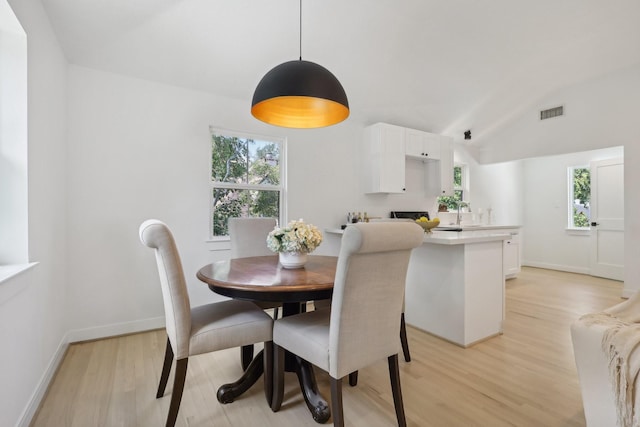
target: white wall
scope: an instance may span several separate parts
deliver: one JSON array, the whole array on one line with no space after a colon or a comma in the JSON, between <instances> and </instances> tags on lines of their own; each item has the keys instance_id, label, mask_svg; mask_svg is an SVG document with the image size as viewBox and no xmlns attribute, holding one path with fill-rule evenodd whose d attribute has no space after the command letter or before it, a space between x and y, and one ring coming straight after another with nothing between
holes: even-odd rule
<instances>
[{"instance_id":1,"label":"white wall","mask_svg":"<svg viewBox=\"0 0 640 427\"><path fill-rule=\"evenodd\" d=\"M567 231L568 194L567 168L575 166L588 166L591 161L620 157L624 155L622 146L605 149L528 159L524 160L524 186L523 190L526 195L524 202L525 219L523 255L523 264L532 266L555 269L586 274L590 274L589 245L589 233Z\"/></svg>"},{"instance_id":2,"label":"white wall","mask_svg":"<svg viewBox=\"0 0 640 427\"><path fill-rule=\"evenodd\" d=\"M625 145L624 149L625 157L624 179L625 183L625 250L624 292L627 294L640 291L640 252L640 218L637 213L640 212L640 191L637 184L640 183L640 168L634 166L640 163L640 136L633 135L633 141ZM640 111L640 97L636 111Z\"/></svg>"},{"instance_id":3,"label":"white wall","mask_svg":"<svg viewBox=\"0 0 640 427\"><path fill-rule=\"evenodd\" d=\"M470 154L464 145L456 144L453 162L467 164L469 181L469 198L472 212L478 212L478 208L483 208L483 222L487 224L488 216L488 208L492 209L492 224L499 225L523 225L523 203L524 195L522 189L523 185L522 162L516 161L486 164L479 164Z\"/></svg>"},{"instance_id":4,"label":"white wall","mask_svg":"<svg viewBox=\"0 0 640 427\"><path fill-rule=\"evenodd\" d=\"M65 333L68 327L65 323L66 261L66 112L66 63L40 2L35 0L10 0L9 2L27 34L28 88L28 148L29 260L39 262L36 267L0 284L0 340L3 344L0 354L0 426L27 425L55 367L65 348Z\"/></svg>"},{"instance_id":5,"label":"white wall","mask_svg":"<svg viewBox=\"0 0 640 427\"><path fill-rule=\"evenodd\" d=\"M526 109L520 117L515 119L501 130L489 136L489 148L485 150L476 150L471 143L469 149L482 164L591 150L637 143L638 139L636 126L638 109L640 102L640 62L635 65L585 82L580 82L564 89L541 98L538 102ZM539 110L564 104L565 116L540 121Z\"/></svg>"}]
</instances>

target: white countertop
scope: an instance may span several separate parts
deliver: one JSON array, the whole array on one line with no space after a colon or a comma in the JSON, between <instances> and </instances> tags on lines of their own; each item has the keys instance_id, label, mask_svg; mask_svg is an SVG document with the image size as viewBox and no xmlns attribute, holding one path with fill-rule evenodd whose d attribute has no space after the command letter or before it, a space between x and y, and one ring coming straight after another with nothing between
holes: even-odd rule
<instances>
[{"instance_id":1,"label":"white countertop","mask_svg":"<svg viewBox=\"0 0 640 427\"><path fill-rule=\"evenodd\" d=\"M459 226L455 225L447 225L442 223L433 230L438 230L438 228L447 228L460 227L463 231L484 230L492 230L513 229L517 229L521 228L521 225L495 225L479 224L463 225Z\"/></svg>"},{"instance_id":2,"label":"white countertop","mask_svg":"<svg viewBox=\"0 0 640 427\"><path fill-rule=\"evenodd\" d=\"M473 228L474 231L439 231L435 230L430 233L426 233L423 242L426 244L440 244L447 245L468 244L511 239L511 233L501 232L490 225L488 229ZM342 235L345 230L339 229L325 229L326 233ZM505 227L504 228L516 228L513 226ZM485 232L477 232L482 230Z\"/></svg>"},{"instance_id":3,"label":"white countertop","mask_svg":"<svg viewBox=\"0 0 640 427\"><path fill-rule=\"evenodd\" d=\"M488 229L480 233L476 231L474 232L463 231L459 232L453 231L439 231L435 230L430 233L425 233L424 242L426 244L442 244L446 245L467 244L504 240L509 240L512 234Z\"/></svg>"}]
</instances>

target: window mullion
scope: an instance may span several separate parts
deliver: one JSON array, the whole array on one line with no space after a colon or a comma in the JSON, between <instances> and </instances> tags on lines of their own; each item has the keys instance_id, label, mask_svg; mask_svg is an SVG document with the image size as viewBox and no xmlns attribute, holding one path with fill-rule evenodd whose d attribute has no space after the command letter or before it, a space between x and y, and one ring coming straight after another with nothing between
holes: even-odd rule
<instances>
[{"instance_id":1,"label":"window mullion","mask_svg":"<svg viewBox=\"0 0 640 427\"><path fill-rule=\"evenodd\" d=\"M242 184L235 183L231 183L215 181L211 181L211 188L224 188L229 189L248 190L271 191L282 191L282 186L278 185L266 184L254 184L240 183Z\"/></svg>"}]
</instances>

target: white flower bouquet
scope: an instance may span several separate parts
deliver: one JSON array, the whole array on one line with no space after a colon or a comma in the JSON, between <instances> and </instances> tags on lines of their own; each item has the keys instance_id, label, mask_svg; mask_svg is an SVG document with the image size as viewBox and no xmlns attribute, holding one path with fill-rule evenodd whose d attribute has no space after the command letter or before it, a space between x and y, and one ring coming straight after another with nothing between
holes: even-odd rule
<instances>
[{"instance_id":1,"label":"white flower bouquet","mask_svg":"<svg viewBox=\"0 0 640 427\"><path fill-rule=\"evenodd\" d=\"M311 224L304 223L303 219L290 221L285 227L277 227L268 234L267 239L267 246L274 252L283 253L283 252L307 254L316 249L322 241L323 237L321 233L317 227Z\"/></svg>"}]
</instances>

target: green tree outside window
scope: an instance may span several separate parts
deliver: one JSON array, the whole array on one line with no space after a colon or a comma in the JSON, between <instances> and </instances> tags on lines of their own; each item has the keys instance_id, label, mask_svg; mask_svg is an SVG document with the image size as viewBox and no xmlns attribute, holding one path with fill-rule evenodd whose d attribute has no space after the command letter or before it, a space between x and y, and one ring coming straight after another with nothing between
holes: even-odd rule
<instances>
[{"instance_id":1,"label":"green tree outside window","mask_svg":"<svg viewBox=\"0 0 640 427\"><path fill-rule=\"evenodd\" d=\"M456 210L459 202L463 200L464 193L463 184L463 170L462 166L454 166L453 170L454 186L454 191L453 196L440 196L437 198L437 202L440 206L442 204L446 205L448 210Z\"/></svg>"},{"instance_id":2,"label":"green tree outside window","mask_svg":"<svg viewBox=\"0 0 640 427\"><path fill-rule=\"evenodd\" d=\"M590 168L573 168L572 175L572 196L570 200L572 216L570 226L577 228L588 228L590 221L590 199L591 195L590 190Z\"/></svg>"},{"instance_id":3,"label":"green tree outside window","mask_svg":"<svg viewBox=\"0 0 640 427\"><path fill-rule=\"evenodd\" d=\"M281 143L227 135L212 132L211 166L212 198L212 236L223 236L228 235L227 221L231 217L272 217L279 218L280 212L282 185L281 187Z\"/></svg>"}]
</instances>

